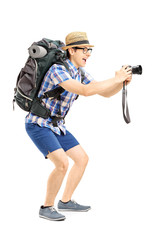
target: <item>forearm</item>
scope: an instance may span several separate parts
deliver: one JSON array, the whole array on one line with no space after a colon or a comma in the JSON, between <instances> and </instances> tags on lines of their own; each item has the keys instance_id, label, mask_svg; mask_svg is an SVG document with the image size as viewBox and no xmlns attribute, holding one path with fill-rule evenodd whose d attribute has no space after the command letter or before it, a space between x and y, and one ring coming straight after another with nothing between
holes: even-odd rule
<instances>
[{"instance_id":1,"label":"forearm","mask_svg":"<svg viewBox=\"0 0 160 240\"><path fill-rule=\"evenodd\" d=\"M115 94L121 90L122 88L123 83L116 82L114 77L110 79L103 81L99 82L95 82L97 81L92 82L89 84L85 86L85 94L86 96L90 96L96 94L98 94L105 97L109 97Z\"/></svg>"},{"instance_id":2,"label":"forearm","mask_svg":"<svg viewBox=\"0 0 160 240\"><path fill-rule=\"evenodd\" d=\"M123 66L121 70L116 72L115 75L115 77L108 80L103 81L98 83L94 81L93 84L93 88L95 83L100 86L98 87L97 88L98 92L96 93L104 97L110 97L114 95L119 92L122 88L123 87L123 83L125 80L127 85L131 80L132 78L132 74L131 69L126 66ZM89 93L89 95L92 95L90 92ZM93 92L95 91L92 88ZM92 94L92 91L91 92Z\"/></svg>"},{"instance_id":3,"label":"forearm","mask_svg":"<svg viewBox=\"0 0 160 240\"><path fill-rule=\"evenodd\" d=\"M66 90L73 93L80 95L87 96L96 95L94 94L99 94L103 96L103 93L107 98L112 91L118 87L120 83L117 82L115 78L112 78L107 80L98 82L94 81L86 85L84 84L79 83L79 82L72 79L71 79L59 84L61 86Z\"/></svg>"},{"instance_id":4,"label":"forearm","mask_svg":"<svg viewBox=\"0 0 160 240\"><path fill-rule=\"evenodd\" d=\"M123 87L123 83L119 83L118 86L108 89L107 89L102 93L98 94L104 97L110 97L114 95L119 92L122 88Z\"/></svg>"}]
</instances>

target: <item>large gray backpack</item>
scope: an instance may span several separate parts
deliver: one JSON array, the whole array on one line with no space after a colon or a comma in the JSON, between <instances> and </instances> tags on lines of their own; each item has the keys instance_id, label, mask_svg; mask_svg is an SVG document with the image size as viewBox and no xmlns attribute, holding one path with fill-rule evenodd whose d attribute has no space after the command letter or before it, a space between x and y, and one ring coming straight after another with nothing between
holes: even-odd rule
<instances>
[{"instance_id":1,"label":"large gray backpack","mask_svg":"<svg viewBox=\"0 0 160 240\"><path fill-rule=\"evenodd\" d=\"M36 115L45 119L49 117L53 118L54 126L58 121L62 119L60 111L59 113L59 117L51 117L50 110L40 103L42 103L42 99L51 97L54 98L59 99L61 94L63 93L64 89L60 86L54 89L44 93L45 94L38 99L38 93L40 89L43 79L46 73L53 64L60 64L65 66L69 72L69 67L65 61L66 59L66 51L64 51L60 48L65 44L60 41L55 41L45 38L38 42L34 42L29 49L29 56L27 61L24 66L21 70L18 76L15 89L14 90L14 97L13 101L17 103L19 107L26 111L30 112ZM82 72L82 79L84 76Z\"/></svg>"}]
</instances>

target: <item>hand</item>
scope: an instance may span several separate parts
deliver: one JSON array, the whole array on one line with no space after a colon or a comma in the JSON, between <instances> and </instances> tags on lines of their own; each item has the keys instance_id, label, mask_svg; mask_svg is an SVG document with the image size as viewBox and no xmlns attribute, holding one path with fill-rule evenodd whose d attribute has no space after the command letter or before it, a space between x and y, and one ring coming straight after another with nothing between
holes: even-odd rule
<instances>
[{"instance_id":1,"label":"hand","mask_svg":"<svg viewBox=\"0 0 160 240\"><path fill-rule=\"evenodd\" d=\"M131 81L132 77L132 72L131 67L130 67L127 65L123 66L119 71L116 71L115 76L115 80L118 84L119 83L126 81L127 84Z\"/></svg>"}]
</instances>

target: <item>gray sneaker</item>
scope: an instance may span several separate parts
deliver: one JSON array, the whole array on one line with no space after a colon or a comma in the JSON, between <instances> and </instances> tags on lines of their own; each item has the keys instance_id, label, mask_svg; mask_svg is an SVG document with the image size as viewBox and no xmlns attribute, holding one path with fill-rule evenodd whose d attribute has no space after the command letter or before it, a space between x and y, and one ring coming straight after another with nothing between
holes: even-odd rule
<instances>
[{"instance_id":1,"label":"gray sneaker","mask_svg":"<svg viewBox=\"0 0 160 240\"><path fill-rule=\"evenodd\" d=\"M65 216L57 212L55 208L52 206L53 207L49 207L43 208L41 205L39 212L39 217L54 221L58 221L65 220Z\"/></svg>"},{"instance_id":2,"label":"gray sneaker","mask_svg":"<svg viewBox=\"0 0 160 240\"><path fill-rule=\"evenodd\" d=\"M61 201L58 202L58 210L61 211L70 211L81 212L85 212L91 209L91 207L89 206L84 206L79 204L72 200L68 201L70 202L64 203Z\"/></svg>"}]
</instances>

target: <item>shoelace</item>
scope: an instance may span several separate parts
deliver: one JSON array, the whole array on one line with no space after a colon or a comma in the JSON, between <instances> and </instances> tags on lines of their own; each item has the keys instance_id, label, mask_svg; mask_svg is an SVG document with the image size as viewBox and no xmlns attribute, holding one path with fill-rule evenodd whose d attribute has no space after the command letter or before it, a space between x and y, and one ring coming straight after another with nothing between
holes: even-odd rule
<instances>
[{"instance_id":1,"label":"shoelace","mask_svg":"<svg viewBox=\"0 0 160 240\"><path fill-rule=\"evenodd\" d=\"M76 204L78 203L74 200L70 200L74 203Z\"/></svg>"},{"instance_id":2,"label":"shoelace","mask_svg":"<svg viewBox=\"0 0 160 240\"><path fill-rule=\"evenodd\" d=\"M53 207L55 206L52 206L48 208L52 211L50 212L53 212L57 210Z\"/></svg>"}]
</instances>

